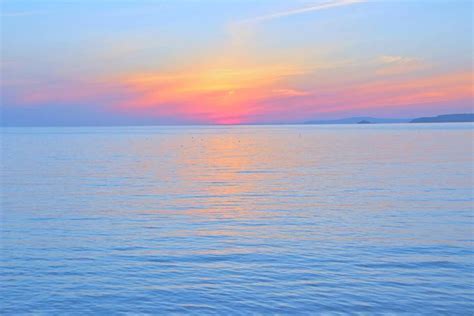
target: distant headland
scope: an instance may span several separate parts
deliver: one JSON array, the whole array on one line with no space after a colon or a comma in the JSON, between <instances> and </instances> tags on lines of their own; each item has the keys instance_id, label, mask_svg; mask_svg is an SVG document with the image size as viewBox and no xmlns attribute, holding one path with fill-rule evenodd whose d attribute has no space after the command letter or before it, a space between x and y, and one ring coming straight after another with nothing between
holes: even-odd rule
<instances>
[{"instance_id":1,"label":"distant headland","mask_svg":"<svg viewBox=\"0 0 474 316\"><path fill-rule=\"evenodd\" d=\"M328 120L313 120L304 122L304 124L319 124L323 125L328 124L382 124L405 123L438 123L461 122L474 122L474 113L465 113L461 114L451 114L441 115L430 117L423 117L412 119L398 119L386 118L364 117L353 117L340 119Z\"/></svg>"},{"instance_id":2,"label":"distant headland","mask_svg":"<svg viewBox=\"0 0 474 316\"><path fill-rule=\"evenodd\" d=\"M470 113L466 113L464 114L456 114L440 115L432 117L423 117L414 119L409 122L411 123L438 123L459 122L474 122L474 114Z\"/></svg>"}]
</instances>

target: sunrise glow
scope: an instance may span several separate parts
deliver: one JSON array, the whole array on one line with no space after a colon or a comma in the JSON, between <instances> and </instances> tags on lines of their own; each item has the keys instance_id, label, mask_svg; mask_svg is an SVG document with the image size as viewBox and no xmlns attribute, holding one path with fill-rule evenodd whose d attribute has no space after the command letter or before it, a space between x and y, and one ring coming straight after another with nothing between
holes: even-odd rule
<instances>
[{"instance_id":1,"label":"sunrise glow","mask_svg":"<svg viewBox=\"0 0 474 316\"><path fill-rule=\"evenodd\" d=\"M412 2L334 1L308 3L303 1L279 3L213 3L204 1L186 5L180 2L164 2L136 4L113 2L96 5L92 2L40 8L31 3L27 11L20 2L5 2L2 23L4 29L19 29L3 35L2 82L2 104L6 124L117 124L212 124L295 123L317 118L334 118L355 115L380 115L386 117L409 117L430 114L471 111L473 102L471 46L465 39L469 37L469 15L463 14L471 6L466 2L436 2L430 5ZM48 37L30 38L29 28L47 31ZM457 15L441 26L435 18L441 15ZM73 19L67 30L54 27L68 18ZM407 25L399 25L398 16L406 16ZM100 28L101 19L108 19L108 28ZM433 46L431 38L439 37L439 45ZM81 26L74 24L74 19L86 20ZM201 14L199 20L192 15L194 10ZM123 32L115 30L131 26L135 26Z\"/></svg>"}]
</instances>

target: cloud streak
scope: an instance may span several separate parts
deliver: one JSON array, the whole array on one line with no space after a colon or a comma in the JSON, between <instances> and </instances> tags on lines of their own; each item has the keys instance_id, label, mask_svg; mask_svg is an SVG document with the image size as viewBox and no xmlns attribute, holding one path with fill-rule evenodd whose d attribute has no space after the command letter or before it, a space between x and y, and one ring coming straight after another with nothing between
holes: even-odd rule
<instances>
[{"instance_id":1,"label":"cloud streak","mask_svg":"<svg viewBox=\"0 0 474 316\"><path fill-rule=\"evenodd\" d=\"M385 55L379 57L377 63L380 65L376 72L376 74L383 76L398 75L413 73L425 69L429 66L425 62L419 59L401 56Z\"/></svg>"},{"instance_id":2,"label":"cloud streak","mask_svg":"<svg viewBox=\"0 0 474 316\"><path fill-rule=\"evenodd\" d=\"M30 16L41 15L47 13L46 11L20 11L16 12L4 12L0 13L0 16L3 17L21 17Z\"/></svg>"},{"instance_id":3,"label":"cloud streak","mask_svg":"<svg viewBox=\"0 0 474 316\"><path fill-rule=\"evenodd\" d=\"M360 3L366 2L366 0L336 0L327 2L302 8L295 9L282 12L275 13L256 17L241 21L239 22L243 24L250 23L256 23L276 19L284 17L306 13L316 11L324 10L336 7L340 7Z\"/></svg>"}]
</instances>

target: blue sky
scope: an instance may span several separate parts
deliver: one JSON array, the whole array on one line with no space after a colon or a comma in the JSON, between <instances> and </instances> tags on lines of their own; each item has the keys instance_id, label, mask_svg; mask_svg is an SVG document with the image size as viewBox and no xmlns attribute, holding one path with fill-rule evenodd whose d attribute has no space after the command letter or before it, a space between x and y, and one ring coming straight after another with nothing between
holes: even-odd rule
<instances>
[{"instance_id":1,"label":"blue sky","mask_svg":"<svg viewBox=\"0 0 474 316\"><path fill-rule=\"evenodd\" d=\"M204 123L227 124L292 122L359 115L375 115L387 117L407 117L472 111L472 1L383 1L349 0L315 1L197 1L41 1L3 0L1 12L2 122L7 125L160 124L185 124Z\"/></svg>"}]
</instances>

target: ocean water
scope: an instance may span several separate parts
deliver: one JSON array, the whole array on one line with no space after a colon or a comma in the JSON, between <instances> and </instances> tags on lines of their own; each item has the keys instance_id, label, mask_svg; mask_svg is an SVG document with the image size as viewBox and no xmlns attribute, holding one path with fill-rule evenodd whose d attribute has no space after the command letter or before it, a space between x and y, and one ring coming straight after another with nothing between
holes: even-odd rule
<instances>
[{"instance_id":1,"label":"ocean water","mask_svg":"<svg viewBox=\"0 0 474 316\"><path fill-rule=\"evenodd\" d=\"M391 125L137 127L2 128L0 313L7 315L30 313L79 315L116 314L292 314L345 313L474 314L473 124L397 124Z\"/></svg>"}]
</instances>

